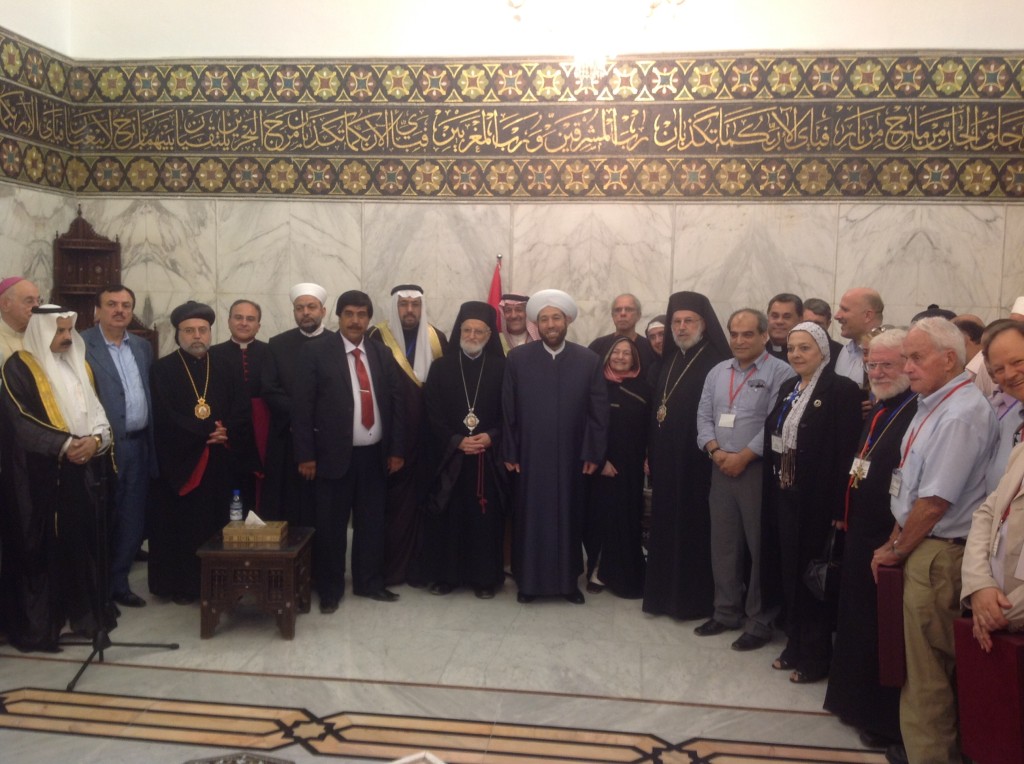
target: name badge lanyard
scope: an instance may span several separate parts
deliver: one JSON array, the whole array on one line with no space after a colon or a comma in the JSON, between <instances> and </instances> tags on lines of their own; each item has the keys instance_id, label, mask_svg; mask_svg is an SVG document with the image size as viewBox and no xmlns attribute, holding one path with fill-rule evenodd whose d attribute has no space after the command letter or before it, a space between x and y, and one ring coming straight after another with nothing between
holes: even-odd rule
<instances>
[{"instance_id":1,"label":"name badge lanyard","mask_svg":"<svg viewBox=\"0 0 1024 764\"><path fill-rule=\"evenodd\" d=\"M735 367L730 366L729 399L729 411L732 412L735 400L744 388L746 384L757 370L757 363L763 363L768 356L767 351L758 361L752 364L751 368L741 382L740 386L734 390Z\"/></svg>"},{"instance_id":2,"label":"name badge lanyard","mask_svg":"<svg viewBox=\"0 0 1024 764\"><path fill-rule=\"evenodd\" d=\"M972 383L972 380L964 380L946 394L938 403L924 418L921 423L910 435L901 460L897 469L901 471L907 459L918 434L924 427L931 415L935 413L952 395L962 388Z\"/></svg>"},{"instance_id":3,"label":"name badge lanyard","mask_svg":"<svg viewBox=\"0 0 1024 764\"><path fill-rule=\"evenodd\" d=\"M966 386L972 384L971 380L964 380L947 393L925 417L917 428L911 432L898 467L893 470L889 494L894 497L900 496L902 482L902 469L908 457L914 443L918 435L924 427L930 417L956 392Z\"/></svg>"},{"instance_id":4,"label":"name badge lanyard","mask_svg":"<svg viewBox=\"0 0 1024 764\"><path fill-rule=\"evenodd\" d=\"M735 416L733 412L735 400L757 370L757 362L763 362L768 355L766 352L759 361L752 364L750 369L746 374L739 387L734 389L735 372L735 368L730 365L729 393L728 400L728 413L720 415L719 426L731 428L734 426Z\"/></svg>"},{"instance_id":5,"label":"name badge lanyard","mask_svg":"<svg viewBox=\"0 0 1024 764\"><path fill-rule=\"evenodd\" d=\"M870 461L870 455L902 410L916 397L910 396L898 407L890 411L878 436L874 438L874 432L879 420L886 409L882 406L872 420L863 448L856 458L849 479L845 495L844 522L848 526L850 495L851 489L858 487L860 480L867 477L867 469L864 469L863 464Z\"/></svg>"}]
</instances>

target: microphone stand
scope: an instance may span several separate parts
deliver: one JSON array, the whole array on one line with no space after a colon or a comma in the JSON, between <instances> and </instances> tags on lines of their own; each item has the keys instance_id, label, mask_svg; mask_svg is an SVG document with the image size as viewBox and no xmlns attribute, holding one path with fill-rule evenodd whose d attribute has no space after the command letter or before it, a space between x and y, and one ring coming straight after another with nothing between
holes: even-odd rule
<instances>
[{"instance_id":1,"label":"microphone stand","mask_svg":"<svg viewBox=\"0 0 1024 764\"><path fill-rule=\"evenodd\" d=\"M108 606L115 607L109 595L110 583L109 545L107 532L108 492L106 475L98 479L94 471L97 467L94 459L82 467L85 471L86 493L90 496L94 518L94 528L97 576L89 576L91 588L90 594L91 608L96 630L91 640L60 640L60 646L90 646L92 650L65 689L70 692L74 690L80 678L96 658L103 664L105 650L112 647L144 648L174 650L180 648L178 643L111 642L107 625ZM109 452L99 457L106 460L110 456Z\"/></svg>"}]
</instances>

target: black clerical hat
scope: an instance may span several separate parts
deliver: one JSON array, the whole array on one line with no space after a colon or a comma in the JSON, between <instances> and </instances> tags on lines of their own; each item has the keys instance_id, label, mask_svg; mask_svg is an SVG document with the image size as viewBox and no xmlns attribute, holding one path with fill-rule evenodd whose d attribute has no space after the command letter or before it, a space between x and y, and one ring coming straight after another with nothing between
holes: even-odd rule
<instances>
[{"instance_id":1,"label":"black clerical hat","mask_svg":"<svg viewBox=\"0 0 1024 764\"><path fill-rule=\"evenodd\" d=\"M215 311L208 305L190 300L185 303L177 307L172 311L170 319L173 327L177 329L181 322L195 318L206 320L211 326L215 321Z\"/></svg>"}]
</instances>

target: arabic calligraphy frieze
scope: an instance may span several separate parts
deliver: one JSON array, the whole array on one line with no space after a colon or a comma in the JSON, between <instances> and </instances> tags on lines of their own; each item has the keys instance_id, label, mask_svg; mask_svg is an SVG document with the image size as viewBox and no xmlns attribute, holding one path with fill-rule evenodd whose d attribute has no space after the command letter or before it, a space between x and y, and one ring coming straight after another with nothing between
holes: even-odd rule
<instances>
[{"instance_id":1,"label":"arabic calligraphy frieze","mask_svg":"<svg viewBox=\"0 0 1024 764\"><path fill-rule=\"evenodd\" d=\"M88 193L270 194L476 198L510 197L646 198L928 196L939 198L1024 198L1024 55L760 55L620 61L593 87L579 82L569 64L556 62L209 62L81 63L55 56L0 29L0 168L8 180Z\"/></svg>"},{"instance_id":2,"label":"arabic calligraphy frieze","mask_svg":"<svg viewBox=\"0 0 1024 764\"><path fill-rule=\"evenodd\" d=\"M913 101L805 103L622 104L376 105L85 105L76 107L0 81L0 130L7 134L88 154L132 152L153 153L210 152L263 155L420 156L524 157L529 156L745 156L749 154L949 153L1024 154L1024 102L960 101L936 103Z\"/></svg>"}]
</instances>

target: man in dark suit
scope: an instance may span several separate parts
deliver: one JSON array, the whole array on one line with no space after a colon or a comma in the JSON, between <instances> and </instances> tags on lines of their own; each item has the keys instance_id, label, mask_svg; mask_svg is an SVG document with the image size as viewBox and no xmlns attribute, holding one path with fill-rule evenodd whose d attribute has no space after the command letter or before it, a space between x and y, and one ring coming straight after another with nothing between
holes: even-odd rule
<instances>
[{"instance_id":1,"label":"man in dark suit","mask_svg":"<svg viewBox=\"0 0 1024 764\"><path fill-rule=\"evenodd\" d=\"M398 471L404 464L405 428L397 365L385 345L363 341L374 309L367 294L352 289L338 298L339 334L327 334L319 341L305 345L300 353L292 402L292 431L295 457L301 477L314 483L315 525L313 571L322 613L334 613L344 592L346 536L350 513L354 513L352 564L353 594L385 602L397 601L398 595L384 587L383 572L385 541L385 503L387 475Z\"/></svg>"},{"instance_id":2,"label":"man in dark suit","mask_svg":"<svg viewBox=\"0 0 1024 764\"><path fill-rule=\"evenodd\" d=\"M143 607L147 602L130 590L128 579L131 564L144 537L149 478L156 473L152 437L152 408L149 381L153 352L149 342L128 332L127 327L132 322L135 293L123 284L105 286L97 295L95 313L96 325L82 332L88 362L92 369L98 396L112 428L117 469L117 483L110 552L110 582L112 599L124 607Z\"/></svg>"}]
</instances>

